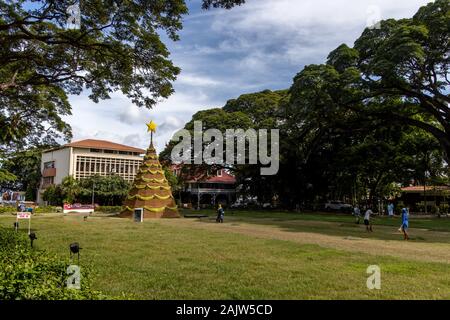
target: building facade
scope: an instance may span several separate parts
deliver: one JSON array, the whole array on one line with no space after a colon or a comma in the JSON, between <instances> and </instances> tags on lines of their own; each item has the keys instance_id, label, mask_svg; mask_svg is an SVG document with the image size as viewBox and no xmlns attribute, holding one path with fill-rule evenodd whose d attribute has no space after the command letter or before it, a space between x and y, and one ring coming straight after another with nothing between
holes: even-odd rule
<instances>
[{"instance_id":1,"label":"building facade","mask_svg":"<svg viewBox=\"0 0 450 320\"><path fill-rule=\"evenodd\" d=\"M197 178L192 176L184 177L184 181L181 192L181 200L183 206L187 205L190 207L197 208L215 206L219 204L230 205L236 200L236 178L225 169L220 169L210 172L208 171L205 175L201 175ZM173 174L179 177L181 175L182 167L181 165L173 165L172 170Z\"/></svg>"},{"instance_id":2,"label":"building facade","mask_svg":"<svg viewBox=\"0 0 450 320\"><path fill-rule=\"evenodd\" d=\"M145 150L111 142L102 140L88 139L67 144L60 147L42 152L41 167L42 178L37 197L37 202L41 204L43 203L42 195L46 188L51 185L60 184L65 177L72 176L78 180L95 175L106 176L113 174L119 175L127 181L132 182L143 160L143 156Z\"/></svg>"}]
</instances>

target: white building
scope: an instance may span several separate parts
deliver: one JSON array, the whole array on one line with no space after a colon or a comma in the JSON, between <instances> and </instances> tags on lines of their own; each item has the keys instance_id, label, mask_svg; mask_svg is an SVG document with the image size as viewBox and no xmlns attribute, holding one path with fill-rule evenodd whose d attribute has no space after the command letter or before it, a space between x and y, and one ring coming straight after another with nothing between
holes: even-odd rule
<instances>
[{"instance_id":1,"label":"white building","mask_svg":"<svg viewBox=\"0 0 450 320\"><path fill-rule=\"evenodd\" d=\"M42 153L41 166L42 180L38 191L37 200L38 203L43 203L42 194L48 186L55 184L60 184L64 178L70 175L79 180L94 175L106 176L111 174L115 174L119 175L129 182L133 181L143 160L143 156L145 150L102 140L89 139L70 143L54 149L47 150Z\"/></svg>"}]
</instances>

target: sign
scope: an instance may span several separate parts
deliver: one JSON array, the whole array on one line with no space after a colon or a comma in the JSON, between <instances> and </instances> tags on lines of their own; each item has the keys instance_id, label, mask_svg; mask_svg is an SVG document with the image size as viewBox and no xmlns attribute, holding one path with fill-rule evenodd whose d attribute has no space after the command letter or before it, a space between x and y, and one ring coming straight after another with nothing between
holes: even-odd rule
<instances>
[{"instance_id":1,"label":"sign","mask_svg":"<svg viewBox=\"0 0 450 320\"><path fill-rule=\"evenodd\" d=\"M63 214L64 213L93 213L94 211L94 205L90 205L74 204L64 204Z\"/></svg>"},{"instance_id":2,"label":"sign","mask_svg":"<svg viewBox=\"0 0 450 320\"><path fill-rule=\"evenodd\" d=\"M32 233L31 232L31 214L29 213L22 212L18 212L16 215L16 217L15 230L18 231L19 225L18 220L22 219L26 219L29 221L28 226L28 234Z\"/></svg>"},{"instance_id":3,"label":"sign","mask_svg":"<svg viewBox=\"0 0 450 320\"><path fill-rule=\"evenodd\" d=\"M17 217L18 221L20 219L31 219L31 214L27 213L17 213Z\"/></svg>"}]
</instances>

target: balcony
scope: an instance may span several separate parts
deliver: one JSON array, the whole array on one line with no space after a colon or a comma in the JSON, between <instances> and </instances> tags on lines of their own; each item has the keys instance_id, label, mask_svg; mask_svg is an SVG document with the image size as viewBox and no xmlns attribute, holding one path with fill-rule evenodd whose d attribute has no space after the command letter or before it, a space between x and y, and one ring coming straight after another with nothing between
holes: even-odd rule
<instances>
[{"instance_id":1,"label":"balcony","mask_svg":"<svg viewBox=\"0 0 450 320\"><path fill-rule=\"evenodd\" d=\"M236 189L228 189L210 188L186 188L186 191L191 193L192 194L232 194L236 193Z\"/></svg>"}]
</instances>

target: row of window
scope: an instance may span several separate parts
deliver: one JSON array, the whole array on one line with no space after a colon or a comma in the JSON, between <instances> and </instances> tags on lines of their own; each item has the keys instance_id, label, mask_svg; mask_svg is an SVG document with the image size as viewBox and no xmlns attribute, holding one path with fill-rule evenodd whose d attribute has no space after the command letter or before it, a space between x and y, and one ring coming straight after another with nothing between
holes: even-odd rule
<instances>
[{"instance_id":1,"label":"row of window","mask_svg":"<svg viewBox=\"0 0 450 320\"><path fill-rule=\"evenodd\" d=\"M113 154L130 155L138 156L141 154L137 152L121 151L114 150L100 149L95 149L91 148L90 151L90 152L95 153L102 153Z\"/></svg>"},{"instance_id":2,"label":"row of window","mask_svg":"<svg viewBox=\"0 0 450 320\"><path fill-rule=\"evenodd\" d=\"M78 156L76 159L76 163L75 178L80 179L88 177L93 175L97 175L106 176L112 174L116 174L122 176L125 180L132 181L137 173L142 161L140 160L117 159L111 158L90 157L84 156Z\"/></svg>"}]
</instances>

